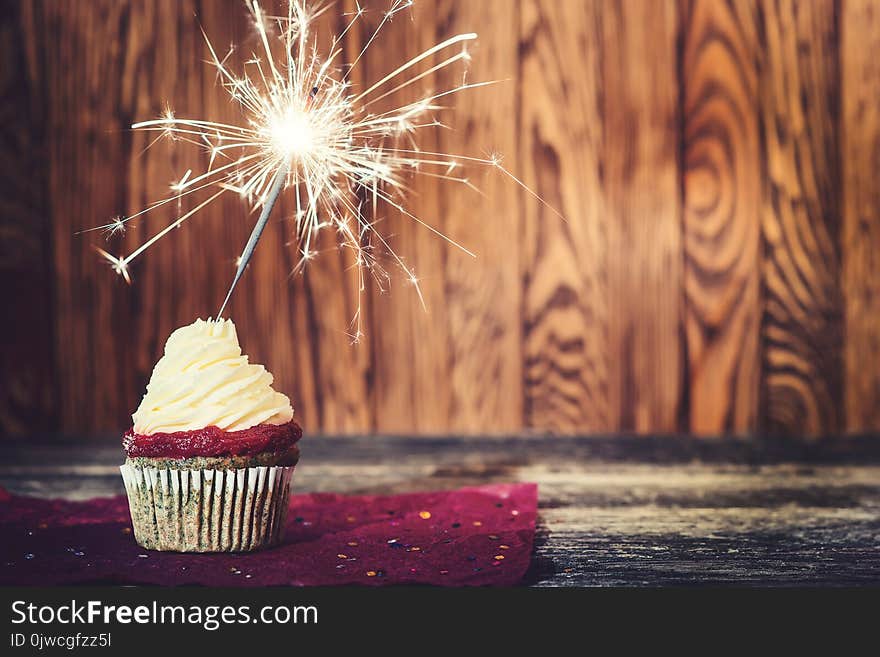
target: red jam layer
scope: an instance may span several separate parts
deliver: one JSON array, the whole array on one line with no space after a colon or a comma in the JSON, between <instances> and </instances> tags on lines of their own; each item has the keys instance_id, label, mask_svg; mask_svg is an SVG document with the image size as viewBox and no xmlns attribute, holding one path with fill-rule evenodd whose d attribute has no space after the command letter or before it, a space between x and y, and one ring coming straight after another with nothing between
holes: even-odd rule
<instances>
[{"instance_id":1,"label":"red jam layer","mask_svg":"<svg viewBox=\"0 0 880 657\"><path fill-rule=\"evenodd\" d=\"M240 456L250 456L265 452L283 453L289 450L301 437L302 431L299 425L292 421L281 425L262 424L239 431L228 432L214 426L210 426L203 429L168 433L136 434L132 428L123 436L123 447L129 457L173 458Z\"/></svg>"}]
</instances>

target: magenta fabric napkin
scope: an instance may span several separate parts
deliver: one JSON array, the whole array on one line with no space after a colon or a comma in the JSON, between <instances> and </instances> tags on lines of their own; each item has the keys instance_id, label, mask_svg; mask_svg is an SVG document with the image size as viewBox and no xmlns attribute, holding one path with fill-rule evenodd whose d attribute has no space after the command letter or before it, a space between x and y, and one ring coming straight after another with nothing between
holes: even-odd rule
<instances>
[{"instance_id":1,"label":"magenta fabric napkin","mask_svg":"<svg viewBox=\"0 0 880 657\"><path fill-rule=\"evenodd\" d=\"M306 494L292 497L284 543L278 547L249 554L184 554L147 551L137 545L132 534L127 502L124 496L77 502L13 496L0 487L0 585L129 584L235 586L293 585L298 586L355 584L360 585L423 584L444 586L513 585L521 581L529 565L535 529L538 486L530 483L489 485L449 491L382 496L349 496L333 494Z\"/></svg>"}]
</instances>

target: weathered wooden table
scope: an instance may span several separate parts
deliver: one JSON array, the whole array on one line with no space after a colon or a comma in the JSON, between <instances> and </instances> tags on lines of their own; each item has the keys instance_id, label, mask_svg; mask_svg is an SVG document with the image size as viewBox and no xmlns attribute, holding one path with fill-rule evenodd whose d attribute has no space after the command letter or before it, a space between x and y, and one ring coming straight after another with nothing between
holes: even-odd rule
<instances>
[{"instance_id":1,"label":"weathered wooden table","mask_svg":"<svg viewBox=\"0 0 880 657\"><path fill-rule=\"evenodd\" d=\"M295 477L295 490L382 493L437 489L504 481L533 481L539 484L539 529L533 561L526 583L538 586L713 584L760 585L847 585L880 583L880 440L868 437L810 443L693 439L677 437L540 437L492 438L310 437L302 441L302 458ZM111 444L78 441L50 447L31 443L8 444L0 448L0 484L16 493L81 499L124 492L117 467L122 451Z\"/></svg>"}]
</instances>

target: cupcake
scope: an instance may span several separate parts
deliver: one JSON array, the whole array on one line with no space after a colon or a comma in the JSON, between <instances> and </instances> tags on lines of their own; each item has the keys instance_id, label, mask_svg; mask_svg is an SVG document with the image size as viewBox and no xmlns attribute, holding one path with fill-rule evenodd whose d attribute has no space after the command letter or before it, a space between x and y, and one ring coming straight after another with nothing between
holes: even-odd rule
<instances>
[{"instance_id":1,"label":"cupcake","mask_svg":"<svg viewBox=\"0 0 880 657\"><path fill-rule=\"evenodd\" d=\"M127 458L121 467L137 543L147 549L187 552L250 551L277 544L282 538L289 501L290 481L299 453L297 445L302 429L292 420L293 410L288 397L272 389L273 377L262 365L251 364L241 350L232 320L198 320L173 332L167 340L163 357L156 364L141 404L133 416L133 426L122 438Z\"/></svg>"}]
</instances>

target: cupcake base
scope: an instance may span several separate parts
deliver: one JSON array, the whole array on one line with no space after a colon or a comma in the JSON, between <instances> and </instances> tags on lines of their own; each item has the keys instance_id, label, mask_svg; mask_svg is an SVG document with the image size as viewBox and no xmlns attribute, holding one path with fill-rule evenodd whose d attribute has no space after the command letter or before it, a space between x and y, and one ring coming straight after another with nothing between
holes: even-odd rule
<instances>
[{"instance_id":1,"label":"cupcake base","mask_svg":"<svg viewBox=\"0 0 880 657\"><path fill-rule=\"evenodd\" d=\"M147 467L126 463L120 467L127 493L136 542L144 548L163 551L194 552L223 552L252 551L278 544L283 537L288 507L293 466L266 466L230 469L178 469Z\"/></svg>"}]
</instances>

